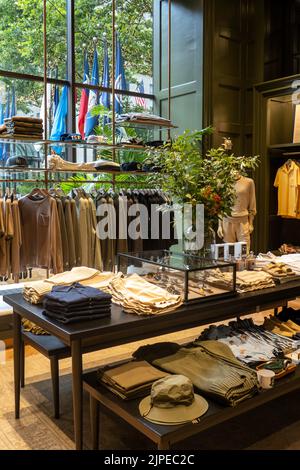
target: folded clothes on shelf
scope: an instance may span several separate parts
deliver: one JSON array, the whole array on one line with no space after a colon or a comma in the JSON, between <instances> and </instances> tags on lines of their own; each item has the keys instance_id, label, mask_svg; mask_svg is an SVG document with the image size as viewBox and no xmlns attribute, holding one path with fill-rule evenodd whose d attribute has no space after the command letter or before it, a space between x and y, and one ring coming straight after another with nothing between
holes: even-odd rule
<instances>
[{"instance_id":1,"label":"folded clothes on shelf","mask_svg":"<svg viewBox=\"0 0 300 470\"><path fill-rule=\"evenodd\" d=\"M156 368L146 361L131 361L121 365L101 368L97 371L98 379L102 385L106 387L115 394L126 400L146 396L149 392L153 383L156 381L169 375L169 374Z\"/></svg>"},{"instance_id":2,"label":"folded clothes on shelf","mask_svg":"<svg viewBox=\"0 0 300 470\"><path fill-rule=\"evenodd\" d=\"M110 316L111 310L111 295L92 287L84 286L79 283L74 283L69 286L54 286L51 292L45 295L43 303L44 310L44 314L64 324L97 319Z\"/></svg>"},{"instance_id":3,"label":"folded clothes on shelf","mask_svg":"<svg viewBox=\"0 0 300 470\"><path fill-rule=\"evenodd\" d=\"M241 293L264 289L265 288L274 287L275 285L274 281L271 275L265 272L259 271L243 271L237 272L236 283L237 292ZM231 285L232 281L232 275L229 273L223 272L218 269L214 269L214 274L207 277L206 280L207 283L217 287L223 288L227 288Z\"/></svg>"},{"instance_id":4,"label":"folded clothes on shelf","mask_svg":"<svg viewBox=\"0 0 300 470\"><path fill-rule=\"evenodd\" d=\"M178 346L178 350L174 353L174 343L169 343L170 347L168 352L167 342L162 349L159 343L139 348L133 355L137 360L145 360L165 371L174 374L180 374L186 376L192 381L193 385L205 395L215 399L230 406L234 406L258 393L258 386L257 375L255 371L241 363L234 355L228 346L218 341L199 341L195 346L189 347L183 347Z\"/></svg>"},{"instance_id":5,"label":"folded clothes on shelf","mask_svg":"<svg viewBox=\"0 0 300 470\"><path fill-rule=\"evenodd\" d=\"M65 285L67 286L77 282L85 286L89 286L109 292L109 287L110 281L120 276L120 273L116 274L109 272L101 272L93 268L81 267L74 267L71 271L67 271L44 280L40 281L34 281L24 284L23 293L24 298L31 303L38 304L42 302L45 295L50 292L54 286Z\"/></svg>"},{"instance_id":6,"label":"folded clothes on shelf","mask_svg":"<svg viewBox=\"0 0 300 470\"><path fill-rule=\"evenodd\" d=\"M130 113L121 114L117 117L116 121L117 123L129 121L137 123L146 124L152 125L151 124L164 126L168 127L172 126L171 120L163 118L159 116L148 113L142 113L128 112Z\"/></svg>"},{"instance_id":7,"label":"folded clothes on shelf","mask_svg":"<svg viewBox=\"0 0 300 470\"><path fill-rule=\"evenodd\" d=\"M280 263L272 262L263 266L262 269L264 271L271 275L274 278L279 280L283 278L294 278L296 275L292 268L284 263Z\"/></svg>"},{"instance_id":8,"label":"folded clothes on shelf","mask_svg":"<svg viewBox=\"0 0 300 470\"><path fill-rule=\"evenodd\" d=\"M48 165L49 169L58 171L60 170L69 171L67 170L74 171L116 171L120 171L120 165L116 162L100 159L94 162L87 162L75 163L67 161L62 158L58 155L50 155L48 158Z\"/></svg>"},{"instance_id":9,"label":"folded clothes on shelf","mask_svg":"<svg viewBox=\"0 0 300 470\"><path fill-rule=\"evenodd\" d=\"M254 323L252 319L231 321L228 325L212 325L204 330L194 344L197 344L197 341L216 340L228 345L237 359L247 364L255 364L267 361L291 351L297 348L298 341L293 340L291 335L289 338L283 337L276 331L271 330L263 326L259 326Z\"/></svg>"},{"instance_id":10,"label":"folded clothes on shelf","mask_svg":"<svg viewBox=\"0 0 300 470\"><path fill-rule=\"evenodd\" d=\"M155 315L164 313L175 310L182 304L183 300L181 296L171 294L166 290L153 284L136 274L133 274L126 277L120 277L113 279L110 283L110 289L112 296L114 302L122 306L124 310L129 313L135 313L139 315Z\"/></svg>"},{"instance_id":11,"label":"folded clothes on shelf","mask_svg":"<svg viewBox=\"0 0 300 470\"><path fill-rule=\"evenodd\" d=\"M12 137L27 137L39 139L43 139L43 120L38 118L34 118L23 116L12 116L14 117L4 119L4 123L6 127L6 132L8 136Z\"/></svg>"}]
</instances>

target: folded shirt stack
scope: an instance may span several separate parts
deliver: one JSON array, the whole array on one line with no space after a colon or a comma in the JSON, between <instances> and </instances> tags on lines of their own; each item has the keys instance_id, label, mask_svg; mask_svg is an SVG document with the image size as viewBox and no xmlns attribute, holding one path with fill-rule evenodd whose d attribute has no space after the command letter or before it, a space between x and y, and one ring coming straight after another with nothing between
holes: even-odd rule
<instances>
[{"instance_id":1,"label":"folded shirt stack","mask_svg":"<svg viewBox=\"0 0 300 470\"><path fill-rule=\"evenodd\" d=\"M111 312L111 295L92 287L83 286L79 283L75 283L70 286L55 286L50 293L45 295L43 304L44 310L44 314L53 319L65 324L98 319L105 317L110 316Z\"/></svg>"},{"instance_id":2,"label":"folded shirt stack","mask_svg":"<svg viewBox=\"0 0 300 470\"><path fill-rule=\"evenodd\" d=\"M131 313L135 313L139 315L156 315L172 311L178 308L182 303L182 297L179 295L170 294L168 291L149 282L137 274L133 274L123 278L119 277L110 281L110 289L114 302L122 306L125 312Z\"/></svg>"},{"instance_id":3,"label":"folded shirt stack","mask_svg":"<svg viewBox=\"0 0 300 470\"><path fill-rule=\"evenodd\" d=\"M237 273L236 284L237 291L240 293L248 292L276 286L271 275L265 272L259 271L242 271ZM222 272L216 268L213 275L209 276L206 280L209 284L222 288L228 288L232 283L232 275L229 273Z\"/></svg>"},{"instance_id":4,"label":"folded shirt stack","mask_svg":"<svg viewBox=\"0 0 300 470\"><path fill-rule=\"evenodd\" d=\"M13 138L15 137L20 138L43 139L43 121L42 119L23 116L12 116L14 117L4 119L4 123L6 127L6 131L7 135Z\"/></svg>"},{"instance_id":5,"label":"folded shirt stack","mask_svg":"<svg viewBox=\"0 0 300 470\"><path fill-rule=\"evenodd\" d=\"M121 365L108 368L101 368L97 371L98 379L101 383L112 392L125 400L146 396L150 393L151 387L154 382L169 375L168 373L161 371L145 361L132 361Z\"/></svg>"},{"instance_id":6,"label":"folded shirt stack","mask_svg":"<svg viewBox=\"0 0 300 470\"><path fill-rule=\"evenodd\" d=\"M24 284L23 292L23 296L29 303L36 304L42 303L44 296L51 291L54 286L63 285L70 285L76 282L80 282L83 286L90 286L104 291L110 293L109 287L110 281L121 276L121 273L115 274L111 272L101 272L95 269L86 267L75 267L70 271L62 273L41 281L35 281Z\"/></svg>"}]
</instances>

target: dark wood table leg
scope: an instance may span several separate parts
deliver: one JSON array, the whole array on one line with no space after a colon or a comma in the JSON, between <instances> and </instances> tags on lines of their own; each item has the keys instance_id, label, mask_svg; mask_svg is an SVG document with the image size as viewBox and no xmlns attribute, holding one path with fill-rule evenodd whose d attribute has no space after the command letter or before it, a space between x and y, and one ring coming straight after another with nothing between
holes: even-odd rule
<instances>
[{"instance_id":1,"label":"dark wood table leg","mask_svg":"<svg viewBox=\"0 0 300 470\"><path fill-rule=\"evenodd\" d=\"M99 436L99 403L97 399L95 398L90 394L90 416L92 444L92 449L94 450L98 450Z\"/></svg>"},{"instance_id":2,"label":"dark wood table leg","mask_svg":"<svg viewBox=\"0 0 300 470\"><path fill-rule=\"evenodd\" d=\"M82 433L83 411L82 394L83 396L82 385L82 362L81 339L72 341L71 345L72 363L72 376L73 398L73 406L74 426L75 440L76 450L82 450Z\"/></svg>"},{"instance_id":3,"label":"dark wood table leg","mask_svg":"<svg viewBox=\"0 0 300 470\"><path fill-rule=\"evenodd\" d=\"M14 378L15 400L15 418L19 420L20 412L20 391L21 369L20 365L21 357L21 344L22 340L21 335L21 318L19 314L14 311L13 314L13 336L14 358Z\"/></svg>"},{"instance_id":4,"label":"dark wood table leg","mask_svg":"<svg viewBox=\"0 0 300 470\"><path fill-rule=\"evenodd\" d=\"M158 444L158 450L170 450L170 442L161 440Z\"/></svg>"}]
</instances>

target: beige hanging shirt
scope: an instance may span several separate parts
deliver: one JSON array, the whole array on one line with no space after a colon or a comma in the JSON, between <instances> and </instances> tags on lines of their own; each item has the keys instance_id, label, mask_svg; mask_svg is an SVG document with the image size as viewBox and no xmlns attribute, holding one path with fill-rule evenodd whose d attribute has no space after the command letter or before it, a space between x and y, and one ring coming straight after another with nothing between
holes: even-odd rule
<instances>
[{"instance_id":1,"label":"beige hanging shirt","mask_svg":"<svg viewBox=\"0 0 300 470\"><path fill-rule=\"evenodd\" d=\"M274 186L278 188L278 215L285 217L291 217L295 218L297 214L299 194L300 178L300 171L298 165L292 161L290 165L285 164L277 171L276 178L274 184Z\"/></svg>"}]
</instances>

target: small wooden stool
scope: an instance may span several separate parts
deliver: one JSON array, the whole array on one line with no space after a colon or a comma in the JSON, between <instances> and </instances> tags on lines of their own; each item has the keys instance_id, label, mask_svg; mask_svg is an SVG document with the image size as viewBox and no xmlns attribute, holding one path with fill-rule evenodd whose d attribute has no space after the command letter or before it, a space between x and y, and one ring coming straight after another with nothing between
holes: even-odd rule
<instances>
[{"instance_id":1,"label":"small wooden stool","mask_svg":"<svg viewBox=\"0 0 300 470\"><path fill-rule=\"evenodd\" d=\"M60 416L59 381L59 360L71 356L70 348L57 338L51 335L36 335L30 332L22 331L22 344L20 357L21 375L21 387L25 387L25 344L28 344L50 360L53 396L54 412L54 416L57 420Z\"/></svg>"}]
</instances>

